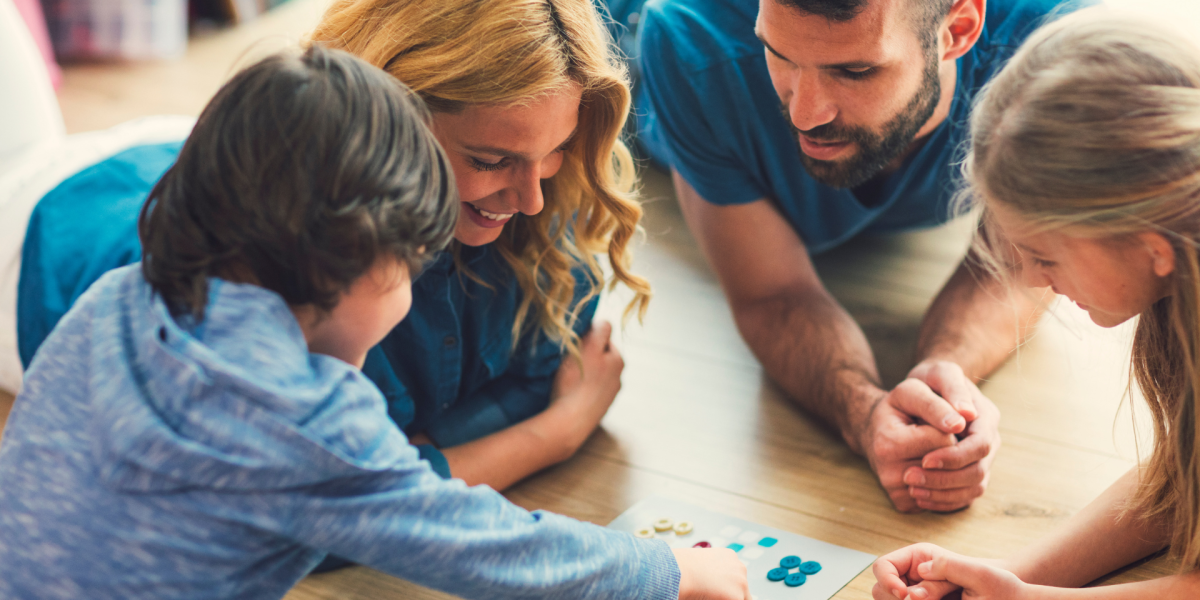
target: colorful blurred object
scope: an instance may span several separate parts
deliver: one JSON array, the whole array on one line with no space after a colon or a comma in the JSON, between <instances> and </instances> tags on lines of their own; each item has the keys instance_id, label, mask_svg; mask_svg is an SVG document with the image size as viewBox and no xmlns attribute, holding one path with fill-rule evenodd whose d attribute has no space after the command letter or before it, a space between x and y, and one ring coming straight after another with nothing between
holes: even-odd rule
<instances>
[{"instance_id":1,"label":"colorful blurred object","mask_svg":"<svg viewBox=\"0 0 1200 600\"><path fill-rule=\"evenodd\" d=\"M47 73L54 88L58 89L61 83L61 71L55 59L42 7L39 0L14 0L16 9L23 19L45 62Z\"/></svg>"},{"instance_id":2,"label":"colorful blurred object","mask_svg":"<svg viewBox=\"0 0 1200 600\"><path fill-rule=\"evenodd\" d=\"M183 55L187 42L187 0L43 0L55 53L60 60L77 59L120 59L135 60L173 58Z\"/></svg>"},{"instance_id":3,"label":"colorful blurred object","mask_svg":"<svg viewBox=\"0 0 1200 600\"><path fill-rule=\"evenodd\" d=\"M183 55L186 49L190 24L202 23L205 27L235 24L250 20L287 0L40 0L45 12L45 20L54 52L59 60L146 60L175 58ZM37 9L38 0L17 0L18 4L28 4Z\"/></svg>"}]
</instances>

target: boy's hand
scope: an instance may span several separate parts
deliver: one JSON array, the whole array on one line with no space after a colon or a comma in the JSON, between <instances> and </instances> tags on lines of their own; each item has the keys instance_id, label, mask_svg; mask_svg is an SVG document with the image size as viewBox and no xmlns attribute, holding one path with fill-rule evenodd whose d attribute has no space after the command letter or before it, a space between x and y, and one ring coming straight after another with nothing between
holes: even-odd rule
<instances>
[{"instance_id":1,"label":"boy's hand","mask_svg":"<svg viewBox=\"0 0 1200 600\"><path fill-rule=\"evenodd\" d=\"M624 367L623 357L611 340L612 327L610 323L602 321L594 323L590 331L582 337L580 344L580 361L565 356L556 374L551 394L551 402L546 412L555 416L554 432L563 436L562 443L566 458L575 452L597 426L613 402L621 386L620 377Z\"/></svg>"},{"instance_id":2,"label":"boy's hand","mask_svg":"<svg viewBox=\"0 0 1200 600\"><path fill-rule=\"evenodd\" d=\"M746 567L738 558L734 551L724 548L718 549L689 548L672 550L681 571L679 600L747 600L751 598L748 586Z\"/></svg>"},{"instance_id":3,"label":"boy's hand","mask_svg":"<svg viewBox=\"0 0 1200 600\"><path fill-rule=\"evenodd\" d=\"M927 543L922 543L909 546L883 556L874 563L873 570L877 582L872 591L875 600L937 600L960 591L963 600L1016 600L1026 596L1030 587L1010 572L997 566L998 561L968 558Z\"/></svg>"}]
</instances>

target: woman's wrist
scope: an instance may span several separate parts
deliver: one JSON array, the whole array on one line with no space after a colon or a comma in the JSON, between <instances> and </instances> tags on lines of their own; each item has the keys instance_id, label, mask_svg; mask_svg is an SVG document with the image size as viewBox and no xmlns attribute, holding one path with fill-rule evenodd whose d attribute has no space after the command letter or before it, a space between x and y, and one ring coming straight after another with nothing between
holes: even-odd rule
<instances>
[{"instance_id":1,"label":"woman's wrist","mask_svg":"<svg viewBox=\"0 0 1200 600\"><path fill-rule=\"evenodd\" d=\"M531 428L532 433L549 452L553 464L569 459L586 439L587 434L580 434L580 418L571 409L572 403L553 402L545 410L526 421ZM574 390L573 394L580 394L582 390Z\"/></svg>"}]
</instances>

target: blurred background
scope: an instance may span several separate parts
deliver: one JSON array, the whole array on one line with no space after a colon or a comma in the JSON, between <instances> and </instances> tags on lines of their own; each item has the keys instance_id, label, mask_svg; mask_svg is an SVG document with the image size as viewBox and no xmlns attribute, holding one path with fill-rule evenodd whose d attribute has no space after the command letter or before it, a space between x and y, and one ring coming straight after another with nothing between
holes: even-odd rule
<instances>
[{"instance_id":1,"label":"blurred background","mask_svg":"<svg viewBox=\"0 0 1200 600\"><path fill-rule=\"evenodd\" d=\"M68 134L109 127L134 117L161 114L196 115L214 92L239 64L295 42L314 25L331 0L0 0L14 3L45 61L46 70L59 98ZM633 53L638 11L645 0L597 0L597 4L612 15L611 30L626 53Z\"/></svg>"},{"instance_id":2,"label":"blurred background","mask_svg":"<svg viewBox=\"0 0 1200 600\"><path fill-rule=\"evenodd\" d=\"M0 0L14 3L45 59L46 69L57 93L68 134L109 127L134 117L158 114L195 115L248 51L255 56L295 43L318 19L331 0ZM1200 0L1107 0L1107 4L1158 17L1200 38ZM613 17L612 31L623 51L633 55L639 8L646 0L597 0Z\"/></svg>"}]
</instances>

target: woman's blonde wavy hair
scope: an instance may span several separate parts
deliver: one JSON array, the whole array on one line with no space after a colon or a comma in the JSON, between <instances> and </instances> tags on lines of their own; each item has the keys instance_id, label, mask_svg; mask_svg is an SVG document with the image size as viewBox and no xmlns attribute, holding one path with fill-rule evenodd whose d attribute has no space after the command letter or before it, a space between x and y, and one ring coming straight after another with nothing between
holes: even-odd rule
<instances>
[{"instance_id":1,"label":"woman's blonde wavy hair","mask_svg":"<svg viewBox=\"0 0 1200 600\"><path fill-rule=\"evenodd\" d=\"M612 42L591 0L335 0L312 35L311 42L346 50L385 70L414 90L434 112L456 113L472 105L518 105L560 91L574 83L582 88L578 131L565 153L563 165L555 176L541 182L546 206L540 214L513 220L494 244L512 269L524 294L513 325L514 345L531 322L577 356L579 341L572 328L583 305L602 290L604 276L596 255L607 254L613 274L609 289L622 282L635 293L624 314L643 316L650 297L649 283L629 271L632 257L629 245L643 213L634 191L636 173L630 153L619 137L631 105L627 71L615 56ZM583 266L594 285L586 298L571 309L575 285L572 268Z\"/></svg>"},{"instance_id":2,"label":"woman's blonde wavy hair","mask_svg":"<svg viewBox=\"0 0 1200 600\"><path fill-rule=\"evenodd\" d=\"M971 149L963 168L967 184L961 199L983 205L983 226L975 248L993 270L1011 275L1019 263L1013 255L996 249L1009 248L986 209L990 202L1012 210L1035 231L1059 230L1077 236L1120 240L1142 232L1157 231L1172 242L1177 259L1170 294L1139 316L1130 367L1154 415L1155 446L1143 466L1139 491L1130 510L1148 522L1169 522L1171 549L1186 571L1200 567L1200 421L1196 403L1200 393L1200 74L1200 48L1163 27L1102 8L1092 8L1063 18L1036 31L980 96L971 119Z\"/></svg>"}]
</instances>

